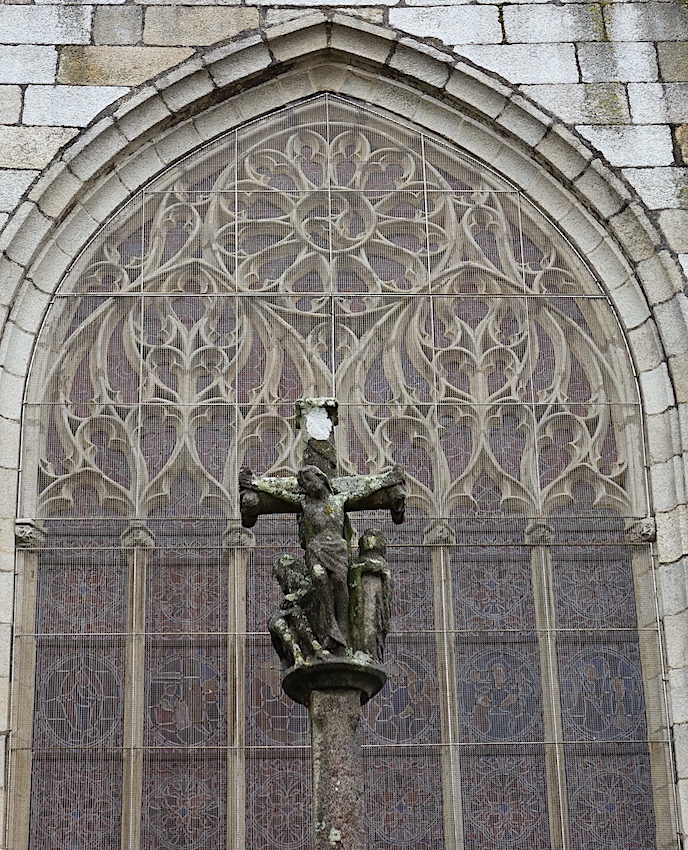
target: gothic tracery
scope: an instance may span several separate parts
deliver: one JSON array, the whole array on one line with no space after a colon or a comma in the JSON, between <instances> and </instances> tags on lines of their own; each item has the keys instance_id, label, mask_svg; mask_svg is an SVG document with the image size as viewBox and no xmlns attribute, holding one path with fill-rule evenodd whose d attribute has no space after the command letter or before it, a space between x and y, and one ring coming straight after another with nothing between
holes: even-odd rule
<instances>
[{"instance_id":1,"label":"gothic tracery","mask_svg":"<svg viewBox=\"0 0 688 850\"><path fill-rule=\"evenodd\" d=\"M297 848L299 818L269 812L275 793L288 800L295 777L284 767L304 759L305 725L285 711L265 644L270 566L285 529L278 517L252 548L240 544L228 569L221 536L238 516L236 473L243 464L273 476L296 469L293 401L306 396L337 396L346 441L337 449L344 473L375 472L395 462L406 470L413 537L394 565L399 589L388 654L394 655L389 690L367 714L370 781L393 812L394 847L425 848L551 846L547 811L582 813L585 839L602 846L612 821L591 800L603 753L580 757L572 743L622 740L634 751L611 759L611 787L633 789L626 806L650 788L646 714L632 590L632 555L623 535L627 520L644 515L637 396L623 341L606 299L575 252L512 187L480 164L412 129L333 97L321 97L238 131L172 168L134 200L79 259L58 295L39 349L27 411L28 457L40 467L35 481L27 477L23 515L39 518L48 532L39 579L36 634L71 636L75 650L59 670L39 641L37 674L53 685L36 710L34 770L41 777L40 737L58 728L65 744L112 736L133 750L137 722L146 756L128 766L143 777L124 789L141 809L140 848L175 848L191 841L225 841L227 751L246 751L247 848L271 847L269 835L284 835L282 848ZM115 847L116 819L95 826L84 816L83 847ZM654 827L650 792L649 801L618 846L632 850ZM469 748L450 782L447 758L438 754L448 743ZM69 547L88 549L66 567L71 590L53 592ZM127 695L124 668L145 679L142 703ZM464 836L450 837L446 810L462 808ZM77 809L45 811L36 822L59 825ZM92 633L111 633L113 647L94 655ZM570 789L552 772L552 752L567 765ZM145 611L126 610L125 590L146 597ZM391 840L371 813L371 834L381 849ZM95 795L89 771L69 782ZM201 810L187 812L191 788ZM619 632L613 640L601 636L608 623ZM248 565L245 583L230 567ZM50 799L39 777L36 799ZM245 685L231 682L247 665ZM101 775L117 771L114 754ZM121 803L108 791L108 812Z\"/></svg>"}]
</instances>

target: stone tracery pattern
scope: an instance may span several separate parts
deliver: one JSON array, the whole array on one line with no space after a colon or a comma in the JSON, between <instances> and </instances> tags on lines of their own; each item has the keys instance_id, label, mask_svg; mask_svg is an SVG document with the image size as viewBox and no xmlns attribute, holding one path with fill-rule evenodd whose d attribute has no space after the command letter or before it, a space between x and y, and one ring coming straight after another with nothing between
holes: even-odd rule
<instances>
[{"instance_id":1,"label":"stone tracery pattern","mask_svg":"<svg viewBox=\"0 0 688 850\"><path fill-rule=\"evenodd\" d=\"M579 258L509 185L480 165L426 137L332 97L294 107L286 122L260 122L209 148L146 191L78 262L55 305L36 363L45 376L26 407L40 447L38 478L27 485L25 514L54 519L93 516L140 522L155 535L148 558L147 657L156 661L146 679L145 711L148 745L188 748L228 745L218 719L231 698L226 689L228 632L263 632L272 603L261 576L283 538L279 517L256 542L247 582L246 622L225 617L225 599L233 599L221 540L228 520L237 516L236 472L243 464L270 475L296 468L293 402L303 396L335 395L340 401L343 473L375 472L394 462L405 467L420 546L398 556L402 589L394 621L403 649L390 693L369 716L366 741L379 746L437 744L442 738L438 666L452 671L458 739L466 743L542 741L544 726L536 613L544 604L532 588L530 528L539 522L549 543L582 517L609 527L617 545L624 518L644 514L637 458L629 449L637 427L637 400L617 322ZM248 765L248 834L265 843L267 784L286 795L290 784L280 765L307 740L304 719L283 704L259 634L241 644L249 673L245 688L247 746L272 754ZM526 789L540 766L490 754L474 784L463 778L466 846L510 846L525 835L544 848L548 834L541 817L524 821L533 794L546 806L544 789ZM630 556L620 545L604 582L594 567L570 572L565 538L556 557L553 583L558 626L600 629L611 612L629 630ZM180 798L190 790L183 770L153 767L144 782L143 804L150 837L174 821L170 848L196 834ZM382 773L400 846L440 848L442 800L423 799L433 835L411 837L416 815L392 755ZM583 660L560 661L563 727L585 741L592 737L577 705L585 704ZM85 565L76 584L101 628L126 581L122 568L99 582ZM451 585L455 634L446 645L432 634L437 625L430 564L441 547ZM635 638L614 644L616 670L639 664ZM611 737L630 740L645 706L634 684L633 719ZM58 594L49 606L54 630L75 604ZM293 822L279 821L284 847L298 846ZM490 642L465 642L466 631L499 631ZM422 765L428 776L442 772L435 754ZM214 788L211 768L192 781ZM189 541L200 534L207 552L198 556ZM214 790L205 803L208 812L222 809ZM118 535L108 545L120 553Z\"/></svg>"},{"instance_id":2,"label":"stone tracery pattern","mask_svg":"<svg viewBox=\"0 0 688 850\"><path fill-rule=\"evenodd\" d=\"M614 443L611 405L630 401L614 367L626 357L619 342L604 350L589 324L590 301L562 296L593 294L563 251L530 243L529 262L523 262L521 236L513 217L516 198L493 175L466 163L432 162L379 128L346 130L346 111L324 136L321 128L276 133L213 175L194 168L167 189L146 194L142 229L149 234L144 256L123 261L123 249L106 244L83 270L75 288L86 288L89 313L77 307L68 337L48 379L44 401L58 405L51 420L52 452L43 461L40 502L46 514L67 505L74 487L87 480L114 514L144 515L169 492L170 482L182 469L194 480L199 496L225 515L234 511L228 456L265 435L274 447L271 468L279 472L290 467L291 425L278 418L295 398L333 391L351 405L352 460L380 467L396 456L411 462L416 504L427 515L440 515L469 500L480 473L500 483L502 499L520 514L549 513L549 506L570 499L572 485L583 476L595 490L596 499L623 511L630 507L624 489L627 460ZM423 448L438 429L454 447L428 454ZM596 303L597 323L604 322L604 305ZM434 299L412 297L433 292Z\"/></svg>"}]
</instances>

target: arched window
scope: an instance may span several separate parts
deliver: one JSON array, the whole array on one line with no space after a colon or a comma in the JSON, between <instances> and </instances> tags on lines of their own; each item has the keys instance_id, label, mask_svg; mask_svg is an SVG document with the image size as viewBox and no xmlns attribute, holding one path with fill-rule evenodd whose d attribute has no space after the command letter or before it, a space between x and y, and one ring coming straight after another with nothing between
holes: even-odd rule
<instances>
[{"instance_id":1,"label":"arched window","mask_svg":"<svg viewBox=\"0 0 688 850\"><path fill-rule=\"evenodd\" d=\"M94 850L295 850L309 846L308 743L305 711L284 699L266 625L278 595L269 571L275 556L298 545L293 518L263 519L254 536L238 526L237 469L246 464L261 473L288 474L297 466L293 405L302 396L335 396L340 403L339 456L343 473L375 472L399 462L409 475L409 520L398 529L375 515L355 520L359 531L373 522L387 531L396 586L387 689L366 708L364 730L370 848L638 850L674 846L661 666L650 548L642 519L648 515L638 394L624 340L608 301L579 255L518 191L486 166L412 126L353 102L325 94L240 128L176 163L127 204L78 258L56 295L37 347L25 406L21 520L18 527L21 591L15 658L13 784L16 789L11 823L15 850L67 847Z\"/></svg>"}]
</instances>

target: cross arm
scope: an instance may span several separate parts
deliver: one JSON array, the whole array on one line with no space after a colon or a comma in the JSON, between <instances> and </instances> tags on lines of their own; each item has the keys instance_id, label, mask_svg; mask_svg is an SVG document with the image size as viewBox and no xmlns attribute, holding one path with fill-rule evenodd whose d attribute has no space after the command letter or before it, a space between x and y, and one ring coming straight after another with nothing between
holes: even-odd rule
<instances>
[{"instance_id":1,"label":"cross arm","mask_svg":"<svg viewBox=\"0 0 688 850\"><path fill-rule=\"evenodd\" d=\"M243 526L249 528L255 525L258 516L265 514L292 513L300 512L303 499L303 494L295 477L279 477L257 476L248 468L242 468L239 474L239 488L241 517Z\"/></svg>"},{"instance_id":2,"label":"cross arm","mask_svg":"<svg viewBox=\"0 0 688 850\"><path fill-rule=\"evenodd\" d=\"M402 468L396 465L389 471L381 474L334 478L332 482L333 491L346 496L345 511L390 509L393 522L397 524L403 523L405 506L405 477Z\"/></svg>"}]
</instances>

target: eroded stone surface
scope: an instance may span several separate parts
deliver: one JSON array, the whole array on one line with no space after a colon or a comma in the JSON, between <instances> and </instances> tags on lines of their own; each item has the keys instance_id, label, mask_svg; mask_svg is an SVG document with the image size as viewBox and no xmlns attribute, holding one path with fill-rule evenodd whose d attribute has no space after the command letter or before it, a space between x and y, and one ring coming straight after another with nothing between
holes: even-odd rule
<instances>
[{"instance_id":1,"label":"eroded stone surface","mask_svg":"<svg viewBox=\"0 0 688 850\"><path fill-rule=\"evenodd\" d=\"M359 727L360 717L360 695L358 689L338 689L313 691L309 712L311 725L311 748L313 787L314 850L365 850L365 823L362 796L362 765Z\"/></svg>"}]
</instances>

